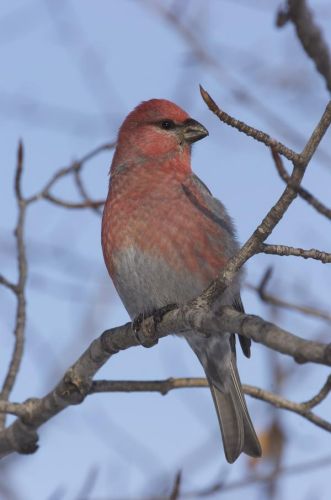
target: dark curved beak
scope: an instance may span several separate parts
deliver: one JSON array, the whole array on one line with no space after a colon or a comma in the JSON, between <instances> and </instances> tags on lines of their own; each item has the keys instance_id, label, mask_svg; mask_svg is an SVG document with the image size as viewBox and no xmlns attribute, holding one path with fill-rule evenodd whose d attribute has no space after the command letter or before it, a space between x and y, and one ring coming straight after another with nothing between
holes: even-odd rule
<instances>
[{"instance_id":1,"label":"dark curved beak","mask_svg":"<svg viewBox=\"0 0 331 500\"><path fill-rule=\"evenodd\" d=\"M184 122L182 131L184 139L187 143L191 144L209 135L209 134L207 130L202 124L197 121L193 119L188 119Z\"/></svg>"}]
</instances>

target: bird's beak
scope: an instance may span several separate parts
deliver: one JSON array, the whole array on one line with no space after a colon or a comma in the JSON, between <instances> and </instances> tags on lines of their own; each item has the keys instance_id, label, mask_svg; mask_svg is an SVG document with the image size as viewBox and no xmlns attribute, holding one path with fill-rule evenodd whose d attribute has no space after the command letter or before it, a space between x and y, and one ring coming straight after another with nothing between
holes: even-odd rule
<instances>
[{"instance_id":1,"label":"bird's beak","mask_svg":"<svg viewBox=\"0 0 331 500\"><path fill-rule=\"evenodd\" d=\"M207 130L202 124L197 121L193 119L188 119L184 122L182 131L184 139L187 143L191 144L209 135L208 131Z\"/></svg>"}]
</instances>

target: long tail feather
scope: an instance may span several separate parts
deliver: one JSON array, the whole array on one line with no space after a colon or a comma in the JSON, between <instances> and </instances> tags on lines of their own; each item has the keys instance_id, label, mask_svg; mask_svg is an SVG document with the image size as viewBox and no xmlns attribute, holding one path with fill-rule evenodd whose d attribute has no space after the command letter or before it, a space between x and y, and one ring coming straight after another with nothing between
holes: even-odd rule
<instances>
[{"instance_id":1,"label":"long tail feather","mask_svg":"<svg viewBox=\"0 0 331 500\"><path fill-rule=\"evenodd\" d=\"M248 411L242 391L238 372L234 360L232 360L231 367L231 376L227 392L222 392L209 380L211 390L221 430L226 458L229 463L233 463L242 452L254 457L261 457L261 448L251 420Z\"/></svg>"}]
</instances>

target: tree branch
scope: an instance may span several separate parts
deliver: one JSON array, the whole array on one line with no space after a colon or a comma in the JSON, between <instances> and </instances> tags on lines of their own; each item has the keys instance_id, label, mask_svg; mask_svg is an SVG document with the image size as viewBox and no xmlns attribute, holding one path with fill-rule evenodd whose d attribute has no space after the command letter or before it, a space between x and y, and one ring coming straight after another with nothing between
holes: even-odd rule
<instances>
[{"instance_id":1,"label":"tree branch","mask_svg":"<svg viewBox=\"0 0 331 500\"><path fill-rule=\"evenodd\" d=\"M52 202L70 208L81 208L98 206L98 203L102 204L103 202L89 200L89 205L72 204L69 202L65 202L53 196L50 192L51 190L58 181L67 175L74 174L81 171L82 167L90 160L102 152L113 149L117 143L114 142L102 144L83 156L78 160L74 161L71 165L57 170L50 179L40 191L25 200L28 205L41 199L47 199ZM71 206L76 205L78 206Z\"/></svg>"},{"instance_id":2,"label":"tree branch","mask_svg":"<svg viewBox=\"0 0 331 500\"><path fill-rule=\"evenodd\" d=\"M315 22L313 14L306 1L307 0L287 0L287 11L279 11L278 18L283 20L277 23L279 27L283 26L287 20L291 20L295 27L298 38L303 48L307 54L313 61L317 70L323 77L329 91L331 91L331 58L329 49L322 32Z\"/></svg>"},{"instance_id":3,"label":"tree branch","mask_svg":"<svg viewBox=\"0 0 331 500\"><path fill-rule=\"evenodd\" d=\"M233 117L218 107L215 102L200 84L200 91L203 99L211 111L224 123L234 128L248 136L256 140L273 149L278 153L285 156L288 159L295 162L300 159L300 155L287 147L264 132L253 127Z\"/></svg>"},{"instance_id":4,"label":"tree branch","mask_svg":"<svg viewBox=\"0 0 331 500\"><path fill-rule=\"evenodd\" d=\"M56 205L66 208L71 209L94 208L100 207L104 205L105 201L106 200L94 200L88 199L83 202L73 202L65 200L63 200L49 193L47 193L43 195L44 199Z\"/></svg>"},{"instance_id":5,"label":"tree branch","mask_svg":"<svg viewBox=\"0 0 331 500\"><path fill-rule=\"evenodd\" d=\"M93 386L92 378L96 373L111 356L122 350L138 345L137 339L133 333L131 322L125 325L108 330L95 340L76 362L65 374L56 387L43 398L26 401L26 411L24 418L16 420L13 424L0 433L0 457L15 451L22 453L33 453L37 448L37 438L36 430L44 423L70 405L81 403L91 390ZM238 333L291 356L299 362L311 361L331 366L331 346L317 342L306 341L255 316L246 315L228 307L224 307L219 314L215 315L208 309L204 310L190 303L185 306L171 310L164 315L162 320L155 325L153 317L146 318L142 323L141 331L146 341L156 340L177 331L202 331L206 333L220 334L224 331L232 333ZM322 426L321 421L315 416L316 424ZM307 409L307 418L313 418Z\"/></svg>"},{"instance_id":6,"label":"tree branch","mask_svg":"<svg viewBox=\"0 0 331 500\"><path fill-rule=\"evenodd\" d=\"M297 304L287 301L286 301L275 295L270 294L266 289L267 286L271 278L272 272L272 267L269 267L264 274L258 286L246 283L246 287L257 292L261 300L276 307L280 307L296 311L302 313L306 315L315 317L331 322L331 315L325 311L310 306Z\"/></svg>"},{"instance_id":7,"label":"tree branch","mask_svg":"<svg viewBox=\"0 0 331 500\"><path fill-rule=\"evenodd\" d=\"M18 281L16 285L7 283L6 286L12 289L16 295L17 299L17 304L16 317L14 331L15 340L13 353L3 385L0 394L0 401L7 401L16 379L20 366L23 354L24 344L24 336L26 317L25 289L27 276L27 264L24 237L24 227L27 204L22 195L22 190L21 186L23 167L23 157L24 155L22 142L19 142L17 153L17 160L15 180L15 192L18 209L18 217L16 227L14 232L16 240L17 252L18 274ZM0 430L5 424L5 414L0 414Z\"/></svg>"},{"instance_id":8,"label":"tree branch","mask_svg":"<svg viewBox=\"0 0 331 500\"><path fill-rule=\"evenodd\" d=\"M204 388L209 387L208 381L204 378L168 378L170 379L155 381L117 381L99 380L92 382L89 394L108 392L157 392L165 396L170 390L185 388ZM310 410L325 399L331 390L331 374L318 394L308 401L301 403L295 403L271 392L254 386L243 384L243 390L245 394L257 399L264 401L278 408L284 409L295 413L307 419L319 427L331 432L331 423L314 414Z\"/></svg>"},{"instance_id":9,"label":"tree branch","mask_svg":"<svg viewBox=\"0 0 331 500\"><path fill-rule=\"evenodd\" d=\"M143 337L145 344L150 344L171 333L195 330L203 335L215 334L219 335L223 332L236 333L262 343L270 348L293 357L297 362L304 363L308 361L331 366L331 345L305 340L255 316L243 314L229 307L222 307L214 314L211 306L231 282L236 273L248 258L259 252L264 241L271 233L295 198L297 193L291 186L287 185L282 195L235 257L230 260L221 275L197 298L182 307L175 307L164 315L162 320L156 324L153 317L146 318L142 323L140 333ZM119 351L137 345L137 339L132 333L132 325L128 324L105 332L91 344L79 359L66 373L55 389L41 399L29 401L28 410L24 418L18 419L10 426L0 433L0 454L5 455L15 450L22 453L30 453L36 450L38 437L36 433L37 428L68 406L82 402L91 389L93 376L110 357ZM309 162L331 121L331 102L329 104L301 154L296 154L293 159L294 168L290 179L297 187L302 179ZM202 90L203 96L207 103L212 99ZM46 191L41 191L44 197L49 195L49 182ZM217 113L217 105L213 102L213 111ZM278 153L274 147L274 155Z\"/></svg>"},{"instance_id":10,"label":"tree branch","mask_svg":"<svg viewBox=\"0 0 331 500\"><path fill-rule=\"evenodd\" d=\"M261 223L236 255L230 259L220 275L202 295L199 299L201 304L206 303L211 307L215 301L224 291L231 282L237 272L248 259L260 251L262 244L272 232L283 216L297 195L296 191L288 185L274 206L269 211ZM294 167L290 179L296 186L300 185L310 160L331 122L331 100L327 105L325 110L320 120L303 150L302 153L296 155L293 164ZM207 105L217 116L221 113L218 107L206 91L201 87L201 94ZM275 145L272 150L274 156L279 154ZM278 150L282 151L282 147Z\"/></svg>"},{"instance_id":11,"label":"tree branch","mask_svg":"<svg viewBox=\"0 0 331 500\"><path fill-rule=\"evenodd\" d=\"M299 196L312 206L320 213L330 219L331 219L331 209L328 208L307 190L300 186L295 185L290 179L290 177L286 171L280 156L273 154L274 161L279 175L285 183L291 187L297 192Z\"/></svg>"},{"instance_id":12,"label":"tree branch","mask_svg":"<svg viewBox=\"0 0 331 500\"><path fill-rule=\"evenodd\" d=\"M266 474L255 474L233 481L227 483L226 481L218 481L209 487L202 489L204 490L181 493L182 498L194 498L206 497L214 494L218 492L229 491L243 488L259 483L269 482L275 478L275 474L280 475L290 475L305 472L309 473L312 470L331 465L331 456L329 455L319 459L311 460L297 464L284 466L280 466Z\"/></svg>"},{"instance_id":13,"label":"tree branch","mask_svg":"<svg viewBox=\"0 0 331 500\"><path fill-rule=\"evenodd\" d=\"M7 279L6 277L1 274L0 275L0 284L4 286L12 291L16 294L17 292L17 285L16 285Z\"/></svg>"},{"instance_id":14,"label":"tree branch","mask_svg":"<svg viewBox=\"0 0 331 500\"><path fill-rule=\"evenodd\" d=\"M260 253L271 254L281 256L292 256L301 257L305 259L311 258L317 260L321 261L323 263L331 263L331 253L322 252L322 251L315 249L306 250L301 248L292 247L284 245L270 244L261 244L260 249Z\"/></svg>"}]
</instances>

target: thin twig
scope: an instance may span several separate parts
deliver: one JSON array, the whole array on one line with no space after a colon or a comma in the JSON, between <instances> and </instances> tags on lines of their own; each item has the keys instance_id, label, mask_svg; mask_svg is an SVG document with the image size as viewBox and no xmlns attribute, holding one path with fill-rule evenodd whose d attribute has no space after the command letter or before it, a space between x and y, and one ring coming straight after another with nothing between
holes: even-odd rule
<instances>
[{"instance_id":1,"label":"thin twig","mask_svg":"<svg viewBox=\"0 0 331 500\"><path fill-rule=\"evenodd\" d=\"M68 166L57 170L41 190L35 194L25 200L27 204L31 203L47 197L47 195L51 197L50 191L59 180L68 175L80 171L83 166L90 160L99 154L105 151L113 149L117 143L112 142L103 144L95 148ZM92 199L91 202L93 204Z\"/></svg>"},{"instance_id":2,"label":"thin twig","mask_svg":"<svg viewBox=\"0 0 331 500\"><path fill-rule=\"evenodd\" d=\"M190 498L194 499L209 496L221 491L229 491L244 488L259 483L269 482L274 479L275 472L279 475L290 475L304 472L308 473L315 469L319 469L323 467L331 465L331 456L329 455L316 460L312 460L297 464L280 466L276 470L266 474L261 474L251 475L232 482L218 481L212 485L199 491L189 492L186 493L182 492L182 498Z\"/></svg>"},{"instance_id":3,"label":"thin twig","mask_svg":"<svg viewBox=\"0 0 331 500\"><path fill-rule=\"evenodd\" d=\"M80 194L85 201L90 203L93 201L92 200L89 196L83 183L80 170L75 170L74 173L74 177L77 188ZM101 214L102 216L102 211L101 206L91 206L92 210L100 216Z\"/></svg>"},{"instance_id":4,"label":"thin twig","mask_svg":"<svg viewBox=\"0 0 331 500\"><path fill-rule=\"evenodd\" d=\"M203 99L211 111L223 122L250 137L264 144L268 147L272 147L280 154L284 155L288 159L292 161L297 161L300 159L299 155L281 143L260 130L256 129L237 119L231 116L219 108L215 102L200 84L200 91Z\"/></svg>"},{"instance_id":5,"label":"thin twig","mask_svg":"<svg viewBox=\"0 0 331 500\"><path fill-rule=\"evenodd\" d=\"M17 162L15 180L15 191L18 209L18 218L14 234L15 234L17 249L18 275L18 280L17 285L14 285L17 298L17 305L15 326L14 330L15 340L13 353L5 379L3 383L0 395L0 401L7 401L16 379L20 366L23 354L24 346L24 336L26 317L25 287L27 276L27 263L24 238L24 227L27 204L22 195L22 190L21 186L23 167L23 157L24 155L22 142L19 142L17 153ZM5 425L5 414L0 414L0 429Z\"/></svg>"},{"instance_id":6,"label":"thin twig","mask_svg":"<svg viewBox=\"0 0 331 500\"><path fill-rule=\"evenodd\" d=\"M0 284L4 286L12 291L16 294L17 292L17 286L1 274L0 275Z\"/></svg>"},{"instance_id":7,"label":"thin twig","mask_svg":"<svg viewBox=\"0 0 331 500\"><path fill-rule=\"evenodd\" d=\"M283 245L273 244L266 244L262 243L259 251L260 253L271 254L281 256L292 256L301 257L305 259L311 258L312 259L321 261L323 263L331 263L331 253L324 252L316 249L312 249L308 250L300 248Z\"/></svg>"},{"instance_id":8,"label":"thin twig","mask_svg":"<svg viewBox=\"0 0 331 500\"><path fill-rule=\"evenodd\" d=\"M325 383L319 392L319 393L309 400L305 402L301 403L301 405L308 409L314 408L316 406L322 402L328 395L331 390L331 375L329 375Z\"/></svg>"},{"instance_id":9,"label":"thin twig","mask_svg":"<svg viewBox=\"0 0 331 500\"><path fill-rule=\"evenodd\" d=\"M169 500L176 500L180 498L180 489L182 476L181 471L178 471L176 474L174 482L171 493L170 492Z\"/></svg>"},{"instance_id":10,"label":"thin twig","mask_svg":"<svg viewBox=\"0 0 331 500\"><path fill-rule=\"evenodd\" d=\"M290 179L290 177L287 172L283 164L281 157L273 152L273 156L276 167L279 175L285 183L294 189L299 195L303 199L312 206L320 213L330 219L331 219L331 209L328 208L306 189L300 186L295 185Z\"/></svg>"},{"instance_id":11,"label":"thin twig","mask_svg":"<svg viewBox=\"0 0 331 500\"><path fill-rule=\"evenodd\" d=\"M105 202L105 200L93 200L89 199L83 202L73 202L65 200L63 200L49 193L45 193L42 198L52 203L65 208L71 209L94 208L103 206Z\"/></svg>"},{"instance_id":12,"label":"thin twig","mask_svg":"<svg viewBox=\"0 0 331 500\"><path fill-rule=\"evenodd\" d=\"M247 283L246 282L246 287L257 292L261 300L271 305L284 308L302 313L306 315L315 317L331 322L331 315L325 311L315 308L311 306L303 305L296 304L289 301L286 301L275 295L271 294L267 292L266 288L271 278L272 272L272 268L268 267L261 279L260 284L257 286Z\"/></svg>"},{"instance_id":13,"label":"thin twig","mask_svg":"<svg viewBox=\"0 0 331 500\"><path fill-rule=\"evenodd\" d=\"M165 396L170 391L175 389L192 388L201 388L210 386L205 378L169 378L169 379L157 381L118 381L98 380L93 382L89 392L89 394L104 392L157 392ZM310 400L303 403L295 403L269 391L249 385L242 385L244 393L252 397L266 402L278 408L281 408L295 413L307 419L319 427L331 432L331 424L313 413L309 410L324 400L331 390L331 376L329 376L319 393Z\"/></svg>"}]
</instances>

